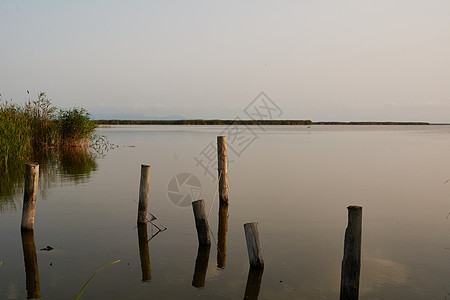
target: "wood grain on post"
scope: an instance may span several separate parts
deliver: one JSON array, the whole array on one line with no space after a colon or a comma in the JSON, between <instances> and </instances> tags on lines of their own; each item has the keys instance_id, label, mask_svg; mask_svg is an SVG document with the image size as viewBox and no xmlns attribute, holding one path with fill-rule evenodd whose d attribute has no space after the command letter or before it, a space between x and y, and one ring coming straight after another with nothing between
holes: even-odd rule
<instances>
[{"instance_id":1,"label":"wood grain on post","mask_svg":"<svg viewBox=\"0 0 450 300\"><path fill-rule=\"evenodd\" d=\"M198 239L200 245L209 245L211 244L209 232L209 227L206 214L204 200L199 200L192 202L192 204L194 215Z\"/></svg>"},{"instance_id":2,"label":"wood grain on post","mask_svg":"<svg viewBox=\"0 0 450 300\"><path fill-rule=\"evenodd\" d=\"M344 249L344 253L342 262L341 277L340 300L356 300L359 296L359 290L361 250L362 224L362 207L358 206L348 206L348 225L345 232Z\"/></svg>"},{"instance_id":3,"label":"wood grain on post","mask_svg":"<svg viewBox=\"0 0 450 300\"><path fill-rule=\"evenodd\" d=\"M140 182L139 195L138 214L138 218L137 222L143 224L143 223L147 223L147 211L148 207L149 189L150 170L150 166L148 165L141 165L141 173Z\"/></svg>"},{"instance_id":4,"label":"wood grain on post","mask_svg":"<svg viewBox=\"0 0 450 300\"><path fill-rule=\"evenodd\" d=\"M262 251L259 239L258 222L253 222L244 224L245 235L247 244L247 248L250 262L250 266L256 268L264 268L264 262L262 256Z\"/></svg>"},{"instance_id":5,"label":"wood grain on post","mask_svg":"<svg viewBox=\"0 0 450 300\"><path fill-rule=\"evenodd\" d=\"M21 230L22 245L24 258L26 277L26 281L27 299L33 299L40 298L40 289L39 274L37 260L36 248L34 238L34 230Z\"/></svg>"},{"instance_id":6,"label":"wood grain on post","mask_svg":"<svg viewBox=\"0 0 450 300\"><path fill-rule=\"evenodd\" d=\"M218 231L217 254L217 267L223 269L226 265L226 252L227 240L228 218L228 204L224 203L219 203L219 210Z\"/></svg>"},{"instance_id":7,"label":"wood grain on post","mask_svg":"<svg viewBox=\"0 0 450 300\"><path fill-rule=\"evenodd\" d=\"M149 256L149 242L147 230L147 224L138 224L138 234L139 250L141 266L142 279L143 283L145 281L150 281L151 279L150 257Z\"/></svg>"},{"instance_id":8,"label":"wood grain on post","mask_svg":"<svg viewBox=\"0 0 450 300\"><path fill-rule=\"evenodd\" d=\"M219 189L219 197L220 203L224 203L228 204L228 187L227 164L227 157L226 136L218 136L217 139L218 162L218 167Z\"/></svg>"},{"instance_id":9,"label":"wood grain on post","mask_svg":"<svg viewBox=\"0 0 450 300\"><path fill-rule=\"evenodd\" d=\"M27 163L25 173L25 183L23 205L23 209L21 225L21 230L34 230L34 224L36 205L37 192L39 175L39 164L35 163Z\"/></svg>"}]
</instances>

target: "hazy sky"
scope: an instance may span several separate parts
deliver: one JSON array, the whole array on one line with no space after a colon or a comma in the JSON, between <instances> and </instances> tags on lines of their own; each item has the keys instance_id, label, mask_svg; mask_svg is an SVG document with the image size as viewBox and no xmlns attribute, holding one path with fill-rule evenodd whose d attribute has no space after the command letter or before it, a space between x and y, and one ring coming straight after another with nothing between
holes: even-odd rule
<instances>
[{"instance_id":1,"label":"hazy sky","mask_svg":"<svg viewBox=\"0 0 450 300\"><path fill-rule=\"evenodd\" d=\"M243 109L263 90L283 111L282 119L402 121L450 122L450 0L371 0L225 1L18 1L0 0L0 91L3 101L11 99L18 103L28 99L27 88L35 99L38 92L43 91L60 107L84 106L97 118L108 117L138 118L176 116L187 118L244 118Z\"/></svg>"}]
</instances>

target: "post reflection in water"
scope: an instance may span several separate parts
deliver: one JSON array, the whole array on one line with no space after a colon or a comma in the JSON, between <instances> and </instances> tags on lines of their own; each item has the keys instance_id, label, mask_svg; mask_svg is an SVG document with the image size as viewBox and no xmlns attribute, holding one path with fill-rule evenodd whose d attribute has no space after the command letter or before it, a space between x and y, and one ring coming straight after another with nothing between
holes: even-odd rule
<instances>
[{"instance_id":1,"label":"post reflection in water","mask_svg":"<svg viewBox=\"0 0 450 300\"><path fill-rule=\"evenodd\" d=\"M150 266L149 249L149 242L147 230L147 224L138 224L138 232L139 250L141 266L142 276L142 280L143 282L152 280L151 279L151 270Z\"/></svg>"},{"instance_id":2,"label":"post reflection in water","mask_svg":"<svg viewBox=\"0 0 450 300\"><path fill-rule=\"evenodd\" d=\"M37 260L36 248L34 238L34 230L22 230L21 232L24 261L25 265L26 281L27 299L33 299L40 298L40 288L38 267Z\"/></svg>"},{"instance_id":3,"label":"post reflection in water","mask_svg":"<svg viewBox=\"0 0 450 300\"><path fill-rule=\"evenodd\" d=\"M219 211L218 232L217 256L217 267L223 269L225 268L226 264L226 250L227 240L228 218L228 203L220 203Z\"/></svg>"},{"instance_id":4,"label":"post reflection in water","mask_svg":"<svg viewBox=\"0 0 450 300\"><path fill-rule=\"evenodd\" d=\"M198 288L203 287L205 286L205 282L208 265L210 252L210 246L208 245L199 245L198 250L197 256L195 264L194 275L193 274L192 286Z\"/></svg>"},{"instance_id":5,"label":"post reflection in water","mask_svg":"<svg viewBox=\"0 0 450 300\"><path fill-rule=\"evenodd\" d=\"M258 268L250 267L247 282L244 298L245 299L255 300L258 299L259 292L263 274L264 269L262 268Z\"/></svg>"}]
</instances>

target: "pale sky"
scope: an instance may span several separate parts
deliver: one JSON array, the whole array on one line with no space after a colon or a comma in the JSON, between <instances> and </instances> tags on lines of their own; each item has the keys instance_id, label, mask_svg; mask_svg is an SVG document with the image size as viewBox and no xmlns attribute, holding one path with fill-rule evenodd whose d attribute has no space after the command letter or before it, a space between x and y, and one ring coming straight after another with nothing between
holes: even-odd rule
<instances>
[{"instance_id":1,"label":"pale sky","mask_svg":"<svg viewBox=\"0 0 450 300\"><path fill-rule=\"evenodd\" d=\"M22 103L28 99L27 89L35 99L39 91L45 91L55 105L66 108L75 106L87 108L95 118L139 118L177 116L185 118L224 119L245 118L244 108L263 90L283 111L282 119L302 119L338 121L415 121L450 122L450 0L382 0L206 1L18 1L0 0L0 91L2 99Z\"/></svg>"}]
</instances>

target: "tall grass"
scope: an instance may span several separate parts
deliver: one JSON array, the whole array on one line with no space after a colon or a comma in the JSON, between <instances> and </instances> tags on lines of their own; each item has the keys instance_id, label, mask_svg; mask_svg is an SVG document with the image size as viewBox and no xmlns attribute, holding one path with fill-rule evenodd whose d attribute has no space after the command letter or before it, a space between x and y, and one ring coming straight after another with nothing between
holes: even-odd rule
<instances>
[{"instance_id":1,"label":"tall grass","mask_svg":"<svg viewBox=\"0 0 450 300\"><path fill-rule=\"evenodd\" d=\"M89 113L84 108L59 109L52 105L50 101L44 93L40 93L36 101L29 101L24 105L20 105L9 102L2 102L0 98L0 165L6 168L9 160L13 158L22 159L28 158L31 153L49 148L62 147L70 147L86 145L92 137L96 127L96 122L90 119Z\"/></svg>"},{"instance_id":2,"label":"tall grass","mask_svg":"<svg viewBox=\"0 0 450 300\"><path fill-rule=\"evenodd\" d=\"M57 121L57 125L58 139L60 146L78 146L82 144L86 145L92 137L92 134L97 126L95 121L90 120L90 115L85 109L81 108L74 108L66 110L60 110L59 117Z\"/></svg>"},{"instance_id":3,"label":"tall grass","mask_svg":"<svg viewBox=\"0 0 450 300\"><path fill-rule=\"evenodd\" d=\"M0 163L2 162L6 166L10 157L23 158L31 152L32 139L31 132L31 124L24 108L18 105L6 102L1 104L0 109Z\"/></svg>"}]
</instances>

